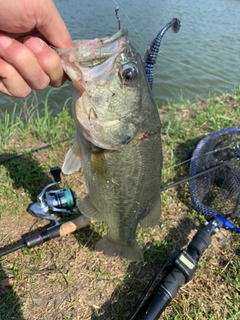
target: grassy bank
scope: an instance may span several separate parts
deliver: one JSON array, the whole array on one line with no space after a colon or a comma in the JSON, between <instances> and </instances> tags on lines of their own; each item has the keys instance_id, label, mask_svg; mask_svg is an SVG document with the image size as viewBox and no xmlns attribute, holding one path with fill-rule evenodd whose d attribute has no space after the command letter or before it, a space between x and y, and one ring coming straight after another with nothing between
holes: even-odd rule
<instances>
[{"instance_id":1,"label":"grassy bank","mask_svg":"<svg viewBox=\"0 0 240 320\"><path fill-rule=\"evenodd\" d=\"M117 258L106 259L102 254L94 251L95 242L107 231L105 223L95 223L66 237L55 239L41 246L30 249L25 248L0 259L0 319L32 320L37 319L72 319L126 319L129 313L134 307L154 273L175 250L186 246L193 236L202 226L204 219L194 208L190 200L188 183L185 183L162 192L162 218L160 227L145 229L138 228L137 239L144 253L145 262L141 263L130 262ZM24 235L47 226L48 222L31 216L26 210L29 204L36 201L36 197L45 185L52 181L48 170L53 166L57 165L61 166L71 141L56 143L75 134L73 122L66 107L57 117L51 117L46 99L44 116L40 116L36 111L23 119L15 116L6 114L0 123L1 151L0 159L2 163L0 167L0 231L1 247L20 239ZM240 318L240 287L239 283L240 273L239 254L240 240L239 235L226 230L222 230L213 237L213 242L200 261L198 269L193 279L181 289L177 296L165 312L163 318L180 320L191 319L227 319L236 320ZM185 102L163 106L161 110L164 163L163 174L163 186L188 175L188 163L177 165L188 159L189 153L203 135L225 128L239 126L240 100L240 91L233 95L227 94L217 97L212 97L205 101ZM62 178L81 198L87 193L81 171L73 175ZM46 145L52 143L51 147L34 152L29 151ZM17 153L24 153L21 157L5 161Z\"/></svg>"}]
</instances>

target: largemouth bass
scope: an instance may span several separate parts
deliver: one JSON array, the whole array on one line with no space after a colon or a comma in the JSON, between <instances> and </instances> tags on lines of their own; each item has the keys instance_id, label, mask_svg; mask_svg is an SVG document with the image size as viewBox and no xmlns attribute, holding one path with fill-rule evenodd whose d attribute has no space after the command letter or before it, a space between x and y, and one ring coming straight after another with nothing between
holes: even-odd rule
<instances>
[{"instance_id":1,"label":"largemouth bass","mask_svg":"<svg viewBox=\"0 0 240 320\"><path fill-rule=\"evenodd\" d=\"M88 191L88 195L78 203L78 208L83 215L97 221L106 221L109 229L109 233L99 240L96 245L96 250L101 251L108 256L119 256L131 260L143 261L143 255L136 240L136 230L139 222L142 227L154 226L159 223L161 207L159 194L161 179L162 157L162 150L160 132L161 126L158 110L154 103L149 84L145 74L141 58L128 39L128 33L126 29L121 29L113 36L106 38L90 40L75 41L75 47L67 49L58 49L64 70L72 81L75 88L73 95L72 109L77 131L76 138L72 147L67 154L62 169L63 173L70 174L82 167Z\"/></svg>"}]
</instances>

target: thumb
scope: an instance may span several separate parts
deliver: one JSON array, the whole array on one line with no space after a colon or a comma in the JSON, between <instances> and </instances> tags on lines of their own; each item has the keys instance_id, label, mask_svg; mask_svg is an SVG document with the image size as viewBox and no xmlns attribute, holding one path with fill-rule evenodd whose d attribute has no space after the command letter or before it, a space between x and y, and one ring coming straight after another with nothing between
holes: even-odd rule
<instances>
[{"instance_id":1,"label":"thumb","mask_svg":"<svg viewBox=\"0 0 240 320\"><path fill-rule=\"evenodd\" d=\"M36 23L36 28L44 37L48 43L56 47L66 48L73 47L72 39L68 30L59 12L54 4L52 0L42 0L40 1L36 1L35 15ZM39 9L39 3L41 3L40 10Z\"/></svg>"}]
</instances>

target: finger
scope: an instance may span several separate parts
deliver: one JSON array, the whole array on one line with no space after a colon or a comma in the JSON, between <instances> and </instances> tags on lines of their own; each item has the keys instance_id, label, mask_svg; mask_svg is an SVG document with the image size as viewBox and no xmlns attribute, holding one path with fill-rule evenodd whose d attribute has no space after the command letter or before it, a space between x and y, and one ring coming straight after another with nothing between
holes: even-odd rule
<instances>
[{"instance_id":1,"label":"finger","mask_svg":"<svg viewBox=\"0 0 240 320\"><path fill-rule=\"evenodd\" d=\"M17 33L5 32L1 30L1 34L7 35L8 37L13 38L23 43L23 41L26 36L30 36L41 37L40 31L39 33L38 31L34 29L28 32L21 33Z\"/></svg>"},{"instance_id":2,"label":"finger","mask_svg":"<svg viewBox=\"0 0 240 320\"><path fill-rule=\"evenodd\" d=\"M48 76L42 69L38 61L31 50L29 50L26 46L15 40L5 35L0 34L0 57L15 68L28 85L32 88L37 90L44 89L48 85L50 80ZM9 74L3 74L2 77L9 77ZM15 82L15 80L13 77L12 81Z\"/></svg>"},{"instance_id":3,"label":"finger","mask_svg":"<svg viewBox=\"0 0 240 320\"><path fill-rule=\"evenodd\" d=\"M56 47L68 48L73 46L70 34L61 16L53 2L54 1L45 0L45 5L42 5L40 9L39 6L34 11L38 13L38 17L45 17L41 19L37 19L36 28L48 41L51 44Z\"/></svg>"},{"instance_id":4,"label":"finger","mask_svg":"<svg viewBox=\"0 0 240 320\"><path fill-rule=\"evenodd\" d=\"M55 86L53 87L58 87L62 85L66 79L66 76L64 72L62 67L61 62L59 55L42 40L37 37L29 36L24 39L24 44L33 52L39 63L43 71L47 74L50 79L50 85Z\"/></svg>"},{"instance_id":5,"label":"finger","mask_svg":"<svg viewBox=\"0 0 240 320\"><path fill-rule=\"evenodd\" d=\"M29 86L24 80L13 66L7 63L7 62L0 58L0 92L7 95L21 98L25 97L30 94L31 90Z\"/></svg>"}]
</instances>

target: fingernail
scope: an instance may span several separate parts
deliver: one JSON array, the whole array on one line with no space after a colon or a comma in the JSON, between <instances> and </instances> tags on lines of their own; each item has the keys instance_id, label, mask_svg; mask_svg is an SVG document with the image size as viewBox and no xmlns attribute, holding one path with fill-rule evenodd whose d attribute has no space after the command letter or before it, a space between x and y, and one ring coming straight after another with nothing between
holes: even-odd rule
<instances>
[{"instance_id":1,"label":"fingernail","mask_svg":"<svg viewBox=\"0 0 240 320\"><path fill-rule=\"evenodd\" d=\"M28 45L26 46L34 53L41 51L44 45L44 41L39 38L35 38L30 36L28 37L26 37L24 43Z\"/></svg>"},{"instance_id":2,"label":"fingernail","mask_svg":"<svg viewBox=\"0 0 240 320\"><path fill-rule=\"evenodd\" d=\"M8 47L9 47L9 46L12 42L13 39L5 35L0 35L0 48L4 49Z\"/></svg>"}]
</instances>

